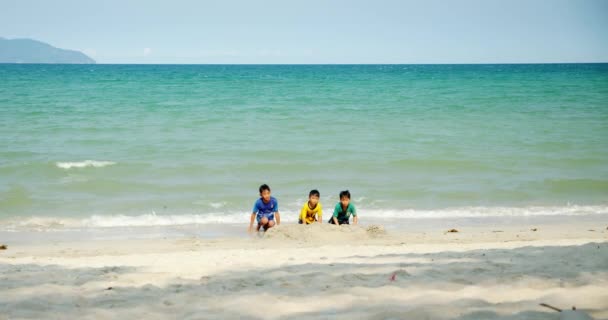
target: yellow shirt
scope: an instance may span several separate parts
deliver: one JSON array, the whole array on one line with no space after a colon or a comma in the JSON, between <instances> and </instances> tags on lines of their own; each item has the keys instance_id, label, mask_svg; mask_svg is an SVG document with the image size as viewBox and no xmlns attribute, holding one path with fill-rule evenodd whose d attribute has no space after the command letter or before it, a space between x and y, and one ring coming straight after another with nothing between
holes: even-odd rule
<instances>
[{"instance_id":1,"label":"yellow shirt","mask_svg":"<svg viewBox=\"0 0 608 320\"><path fill-rule=\"evenodd\" d=\"M300 220L302 220L304 224L309 224L313 223L318 220L319 221L321 221L322 217L322 206L320 202L318 203L314 209L309 208L308 201L303 205L300 215Z\"/></svg>"}]
</instances>

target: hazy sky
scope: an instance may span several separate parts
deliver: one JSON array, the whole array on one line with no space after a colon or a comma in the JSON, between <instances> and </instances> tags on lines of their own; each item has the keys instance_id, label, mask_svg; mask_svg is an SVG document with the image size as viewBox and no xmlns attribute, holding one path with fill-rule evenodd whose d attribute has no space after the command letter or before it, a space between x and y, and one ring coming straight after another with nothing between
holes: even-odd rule
<instances>
[{"instance_id":1,"label":"hazy sky","mask_svg":"<svg viewBox=\"0 0 608 320\"><path fill-rule=\"evenodd\" d=\"M303 1L275 0L168 1L136 0L0 0L0 36L8 38L34 38L61 48L82 50L100 63L433 63L608 62L608 0L424 0L418 1L396 0L307 0Z\"/></svg>"}]
</instances>

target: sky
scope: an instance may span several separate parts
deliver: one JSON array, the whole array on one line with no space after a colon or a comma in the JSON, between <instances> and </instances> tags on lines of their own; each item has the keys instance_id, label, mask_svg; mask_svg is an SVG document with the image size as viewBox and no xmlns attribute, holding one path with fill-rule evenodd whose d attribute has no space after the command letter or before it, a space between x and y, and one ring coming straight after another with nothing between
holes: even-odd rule
<instances>
[{"instance_id":1,"label":"sky","mask_svg":"<svg viewBox=\"0 0 608 320\"><path fill-rule=\"evenodd\" d=\"M608 0L365 0L217 0L176 0L170 1L136 0L0 0L0 37L36 39L60 48L81 50L99 63L255 64L412 63L543 63L566 62L608 62Z\"/></svg>"}]
</instances>

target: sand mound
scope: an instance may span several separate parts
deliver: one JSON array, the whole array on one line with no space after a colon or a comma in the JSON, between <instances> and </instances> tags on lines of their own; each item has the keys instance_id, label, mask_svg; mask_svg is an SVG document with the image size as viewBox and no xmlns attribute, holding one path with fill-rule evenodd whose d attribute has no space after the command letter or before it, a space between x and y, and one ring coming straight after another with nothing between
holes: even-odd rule
<instances>
[{"instance_id":1,"label":"sand mound","mask_svg":"<svg viewBox=\"0 0 608 320\"><path fill-rule=\"evenodd\" d=\"M330 224L320 224L316 223L309 225L281 225L268 230L264 236L267 239L273 239L290 240L304 242L329 242L366 240L385 236L386 232L383 226L377 225L364 226L346 225L338 226Z\"/></svg>"}]
</instances>

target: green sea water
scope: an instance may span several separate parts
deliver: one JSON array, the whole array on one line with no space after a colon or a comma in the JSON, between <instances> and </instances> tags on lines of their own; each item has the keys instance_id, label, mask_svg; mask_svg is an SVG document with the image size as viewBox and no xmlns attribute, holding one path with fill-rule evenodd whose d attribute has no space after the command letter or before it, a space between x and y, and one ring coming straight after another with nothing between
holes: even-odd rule
<instances>
[{"instance_id":1,"label":"green sea water","mask_svg":"<svg viewBox=\"0 0 608 320\"><path fill-rule=\"evenodd\" d=\"M421 217L566 214L608 214L608 64L456 65L0 65L0 220L21 221L40 217L73 218L98 226L197 223L245 222L262 183L269 184L286 221L294 220L310 189L320 189L322 202L330 209L337 200L339 191L349 189L362 217L408 218Z\"/></svg>"}]
</instances>

